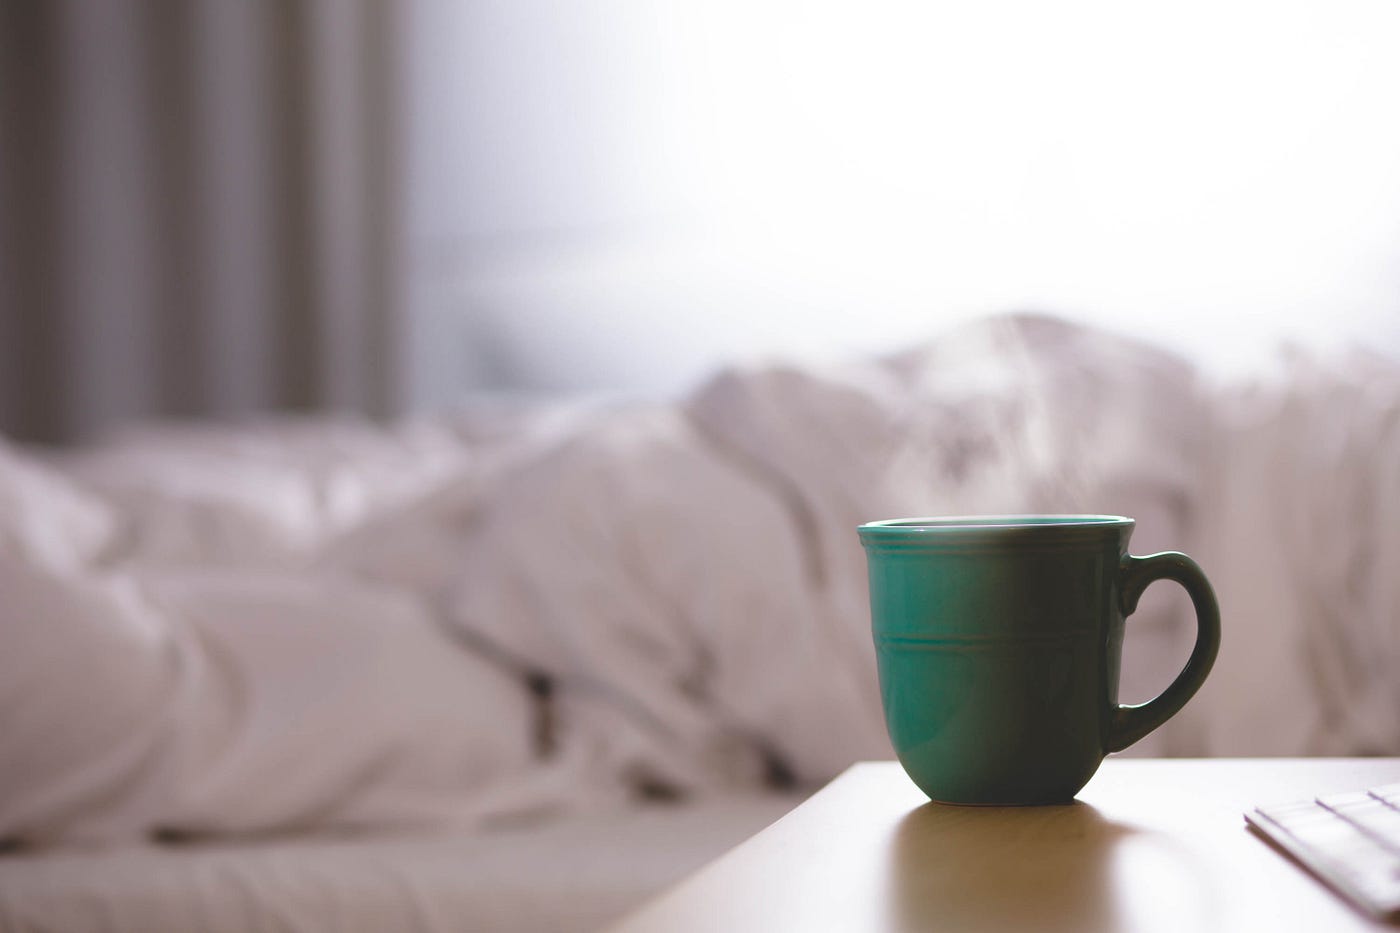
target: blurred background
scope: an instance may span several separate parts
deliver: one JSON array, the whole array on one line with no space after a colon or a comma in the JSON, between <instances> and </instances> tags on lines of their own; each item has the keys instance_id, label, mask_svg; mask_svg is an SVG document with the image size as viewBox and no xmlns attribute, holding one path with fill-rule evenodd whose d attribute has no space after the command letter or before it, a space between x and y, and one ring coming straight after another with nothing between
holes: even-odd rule
<instances>
[{"instance_id":1,"label":"blurred background","mask_svg":"<svg viewBox=\"0 0 1400 933\"><path fill-rule=\"evenodd\" d=\"M328 410L382 417L454 404L468 395L585 392L651 396L679 392L722 361L759 354L822 358L894 349L986 312L1030 308L1103 324L1187 351L1215 373L1256 365L1283 339L1323 347L1353 341L1400 354L1400 4L1379 0L1146 4L991 0L975 3L622 0L59 0L0 2L0 432L25 441L82 441L129 420Z\"/></svg>"}]
</instances>

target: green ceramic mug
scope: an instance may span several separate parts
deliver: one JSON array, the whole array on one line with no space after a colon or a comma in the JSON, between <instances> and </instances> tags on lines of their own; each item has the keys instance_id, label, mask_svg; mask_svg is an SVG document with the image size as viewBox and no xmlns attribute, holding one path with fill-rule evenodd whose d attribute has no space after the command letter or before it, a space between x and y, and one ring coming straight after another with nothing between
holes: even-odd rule
<instances>
[{"instance_id":1,"label":"green ceramic mug","mask_svg":"<svg viewBox=\"0 0 1400 933\"><path fill-rule=\"evenodd\" d=\"M1203 683L1216 657L1220 634L1218 609L1210 583L1187 555L1170 551L1137 558L1126 553L1133 519L1098 515L1028 515L905 519L868 523L858 529L868 560L873 629L886 722L896 752L909 776L933 801L989 805L1067 803L1093 775L1105 755L1133 744L1179 711ZM1197 639L1189 660L1174 682L1154 700L1133 707L1117 704L1124 622L1148 584L1159 578L1177 581L1188 591L1197 615Z\"/></svg>"}]
</instances>

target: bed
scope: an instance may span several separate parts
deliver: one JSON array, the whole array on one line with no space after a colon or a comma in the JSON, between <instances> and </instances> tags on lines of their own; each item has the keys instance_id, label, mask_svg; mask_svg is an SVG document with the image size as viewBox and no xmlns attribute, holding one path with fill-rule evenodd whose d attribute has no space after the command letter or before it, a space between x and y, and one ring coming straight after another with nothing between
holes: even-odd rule
<instances>
[{"instance_id":1,"label":"bed","mask_svg":"<svg viewBox=\"0 0 1400 933\"><path fill-rule=\"evenodd\" d=\"M0 447L0 900L3 929L593 929L768 822L855 760L889 757L874 676L858 523L898 515L1041 511L1123 513L1139 519L1133 550L1184 549L1201 561L1219 593L1226 634L1215 672L1197 699L1134 752L1160 755L1400 753L1400 539L1400 366L1370 354L1288 359L1279 369L1220 382L1164 349L1045 316L996 316L886 357L821 366L770 362L729 367L682 398L654 402L471 406L383 427L334 419L134 429L76 452ZM1192 637L1180 598L1152 589L1131 621L1124 662L1123 699L1145 699L1176 674Z\"/></svg>"}]
</instances>

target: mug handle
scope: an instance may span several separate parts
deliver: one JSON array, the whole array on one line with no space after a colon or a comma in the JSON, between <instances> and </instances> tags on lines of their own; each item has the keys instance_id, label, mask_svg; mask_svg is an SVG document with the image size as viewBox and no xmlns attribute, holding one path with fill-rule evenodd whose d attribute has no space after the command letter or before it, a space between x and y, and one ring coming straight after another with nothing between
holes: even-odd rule
<instances>
[{"instance_id":1,"label":"mug handle","mask_svg":"<svg viewBox=\"0 0 1400 933\"><path fill-rule=\"evenodd\" d=\"M1143 704L1118 706L1111 711L1106 746L1108 752L1121 751L1153 731L1181 709L1202 685L1216 658L1220 639L1220 622L1218 606L1211 586L1199 566L1188 556L1179 552L1164 552L1140 557L1124 555L1120 563L1119 576L1120 606L1125 617L1134 612L1142 594L1151 583L1159 579L1168 579L1179 583L1191 598L1197 616L1197 636L1193 650L1185 666L1172 683L1157 697Z\"/></svg>"}]
</instances>

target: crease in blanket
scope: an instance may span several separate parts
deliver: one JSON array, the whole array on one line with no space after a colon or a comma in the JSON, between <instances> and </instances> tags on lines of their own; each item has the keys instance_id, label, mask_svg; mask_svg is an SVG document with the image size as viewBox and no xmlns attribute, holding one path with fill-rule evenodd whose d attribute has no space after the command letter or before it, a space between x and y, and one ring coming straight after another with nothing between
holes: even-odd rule
<instances>
[{"instance_id":1,"label":"crease in blanket","mask_svg":"<svg viewBox=\"0 0 1400 933\"><path fill-rule=\"evenodd\" d=\"M442 598L424 595L419 601L438 628L450 642L489 661L519 680L532 698L533 725L530 732L536 758L547 758L551 756L558 744L556 714L553 705L558 682L553 674L495 642L467 620L465 624L458 624L441 604Z\"/></svg>"},{"instance_id":2,"label":"crease in blanket","mask_svg":"<svg viewBox=\"0 0 1400 933\"><path fill-rule=\"evenodd\" d=\"M482 626L474 625L470 619L455 619L440 587L435 586L418 596L420 605L448 641L492 663L515 678L525 687L531 700L532 723L531 740L535 760L558 770L560 755L558 696L561 687L586 694L601 692L582 679L571 679L488 636ZM567 808L577 795L565 789L564 784L552 778L525 782L539 791L512 794L516 802L491 816L492 824L507 824L538 817ZM643 780L652 796L663 797L671 795L670 788L652 785Z\"/></svg>"},{"instance_id":3,"label":"crease in blanket","mask_svg":"<svg viewBox=\"0 0 1400 933\"><path fill-rule=\"evenodd\" d=\"M829 588L829 573L820 547L816 515L797 487L779 472L714 431L692 411L684 410L682 415L700 443L704 445L719 459L726 461L738 472L745 475L756 485L766 489L779 504L793 527L793 537L800 551L806 585L819 592ZM746 726L742 715L729 708L724 699L707 689L717 662L716 652L696 639L692 647L695 658L694 671L679 683L680 689L700 702L712 703L723 726L757 751L762 761L764 784L775 789L790 789L798 785L797 773L773 742L759 730ZM655 599L666 599L658 588L649 583ZM687 610L673 601L672 611L680 616ZM699 626L689 625L688 630L697 631Z\"/></svg>"},{"instance_id":4,"label":"crease in blanket","mask_svg":"<svg viewBox=\"0 0 1400 933\"><path fill-rule=\"evenodd\" d=\"M670 735L666 723L635 698L616 694L608 685L583 675L544 670L493 641L472 627L469 619L454 621L439 609L434 615L448 639L510 671L526 685L534 701L534 745L536 757L543 762L554 760L560 752L558 699L562 690L575 697L594 698L623 704L627 714L658 735ZM797 783L791 767L761 734L745 728L737 718L731 718L725 725L758 752L763 764L764 784L774 789L792 789ZM664 775L644 766L632 765L624 779L642 796L652 799L675 799L687 796L686 789ZM499 815L498 820L508 822L541 810L555 810L567 804L563 799L548 801L520 795L525 804L521 813ZM704 699L704 690L697 681L679 685L698 700ZM712 700L721 709L722 703Z\"/></svg>"},{"instance_id":5,"label":"crease in blanket","mask_svg":"<svg viewBox=\"0 0 1400 933\"><path fill-rule=\"evenodd\" d=\"M809 585L818 588L826 588L829 576L825 558L819 544L819 527L815 511L803 496L799 488L778 470L760 458L756 457L709 425L706 420L693 410L686 410L683 415L702 443L760 486L765 487L781 504L794 528L795 536L802 553L806 579Z\"/></svg>"}]
</instances>

